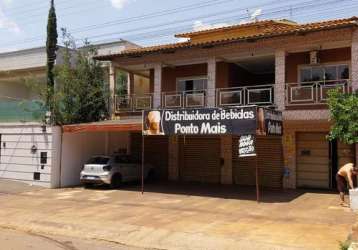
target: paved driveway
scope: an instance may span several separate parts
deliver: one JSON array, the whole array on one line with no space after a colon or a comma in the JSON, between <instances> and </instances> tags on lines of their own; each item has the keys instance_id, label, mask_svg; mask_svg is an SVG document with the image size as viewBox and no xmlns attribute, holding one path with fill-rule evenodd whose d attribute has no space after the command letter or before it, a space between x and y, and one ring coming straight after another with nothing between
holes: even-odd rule
<instances>
[{"instance_id":1,"label":"paved driveway","mask_svg":"<svg viewBox=\"0 0 358 250\"><path fill-rule=\"evenodd\" d=\"M344 241L349 233L356 216L348 209L337 206L337 197L336 193L292 191L263 191L263 203L256 203L254 189L235 187L200 185L164 184L147 186L145 195L141 195L136 187L128 186L120 190L94 189L87 190L82 188L51 190L45 189L28 191L20 194L0 195L0 225L32 232L111 241L133 246L162 249L301 249L338 249L339 241Z\"/></svg>"}]
</instances>

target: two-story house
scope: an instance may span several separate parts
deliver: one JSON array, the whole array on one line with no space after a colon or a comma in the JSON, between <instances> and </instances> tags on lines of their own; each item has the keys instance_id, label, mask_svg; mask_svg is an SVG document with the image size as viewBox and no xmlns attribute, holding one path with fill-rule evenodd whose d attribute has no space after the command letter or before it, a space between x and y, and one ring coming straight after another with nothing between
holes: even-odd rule
<instances>
[{"instance_id":1,"label":"two-story house","mask_svg":"<svg viewBox=\"0 0 358 250\"><path fill-rule=\"evenodd\" d=\"M0 53L0 179L4 179L17 180L37 185L48 187L57 187L60 185L61 167L60 161L61 151L61 128L57 127L45 126L42 120L44 115L38 103L39 99L39 87L34 87L34 85L46 85L46 62L47 56L45 47L34 48L4 53ZM98 55L104 55L114 53L119 53L126 49L138 48L138 46L127 41L121 40L116 42L101 44L97 44ZM56 65L61 65L63 61L64 48L60 47L57 53ZM105 62L104 66L108 72L109 63Z\"/></svg>"},{"instance_id":2,"label":"two-story house","mask_svg":"<svg viewBox=\"0 0 358 250\"><path fill-rule=\"evenodd\" d=\"M237 158L237 137L233 136L177 137L147 137L145 147L145 160L155 164L163 179L227 184L250 185L255 183L254 167L257 159L260 170L260 181L264 186L297 188L301 187L322 188L333 188L335 184L335 174L340 165L358 156L354 145L345 145L337 141L329 142L326 138L330 128L329 113L326 103L328 89L339 88L345 92L358 91L358 17L302 24L287 20L269 20L181 34L175 37L189 39L185 42L132 49L97 57L98 60L111 61L110 82L111 90L115 93L116 69L124 70L135 76L141 76L143 80L140 85L135 85L135 80L130 81L126 95L114 95L112 106L113 114L118 121L117 129L128 133L127 149L131 154L141 156L141 110L146 109L173 109L256 105L269 107L282 111L284 118L284 137L257 137L258 158ZM91 127L82 125L83 131L101 131L101 126L97 124ZM82 127L65 127L65 133L70 133ZM105 128L115 130L114 121L111 128L107 123Z\"/></svg>"}]
</instances>

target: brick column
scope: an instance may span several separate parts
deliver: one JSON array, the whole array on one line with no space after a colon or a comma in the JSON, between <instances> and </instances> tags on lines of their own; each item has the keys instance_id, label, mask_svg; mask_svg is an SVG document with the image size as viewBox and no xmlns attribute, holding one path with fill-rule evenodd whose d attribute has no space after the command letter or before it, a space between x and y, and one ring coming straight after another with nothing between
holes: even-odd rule
<instances>
[{"instance_id":1,"label":"brick column","mask_svg":"<svg viewBox=\"0 0 358 250\"><path fill-rule=\"evenodd\" d=\"M274 93L275 103L277 107L278 110L284 110L285 106L285 85L286 81L285 77L286 59L286 52L282 50L279 50L275 52L275 84Z\"/></svg>"},{"instance_id":2,"label":"brick column","mask_svg":"<svg viewBox=\"0 0 358 250\"><path fill-rule=\"evenodd\" d=\"M161 97L162 73L162 65L160 64L156 64L154 67L154 89L153 104L153 108L161 108Z\"/></svg>"},{"instance_id":3,"label":"brick column","mask_svg":"<svg viewBox=\"0 0 358 250\"><path fill-rule=\"evenodd\" d=\"M169 138L168 155L169 153L168 160L168 179L172 181L177 181L179 178L179 143L178 136L170 136Z\"/></svg>"},{"instance_id":4,"label":"brick column","mask_svg":"<svg viewBox=\"0 0 358 250\"><path fill-rule=\"evenodd\" d=\"M115 101L114 96L115 98L116 82L116 69L112 62L109 67L109 88L110 92L109 107L109 112L111 117L113 118L115 113Z\"/></svg>"},{"instance_id":5,"label":"brick column","mask_svg":"<svg viewBox=\"0 0 358 250\"><path fill-rule=\"evenodd\" d=\"M358 91L358 29L356 29L353 33L352 38L351 57L351 73L352 87L354 91Z\"/></svg>"},{"instance_id":6,"label":"brick column","mask_svg":"<svg viewBox=\"0 0 358 250\"><path fill-rule=\"evenodd\" d=\"M216 91L216 60L213 56L213 58L209 58L207 62L207 75L208 79L207 84L207 100L206 98L207 106L210 107L215 107Z\"/></svg>"},{"instance_id":7,"label":"brick column","mask_svg":"<svg viewBox=\"0 0 358 250\"><path fill-rule=\"evenodd\" d=\"M221 184L231 184L233 183L232 158L232 136L222 136L221 139L221 158L225 161L222 163L224 163L221 167Z\"/></svg>"}]
</instances>

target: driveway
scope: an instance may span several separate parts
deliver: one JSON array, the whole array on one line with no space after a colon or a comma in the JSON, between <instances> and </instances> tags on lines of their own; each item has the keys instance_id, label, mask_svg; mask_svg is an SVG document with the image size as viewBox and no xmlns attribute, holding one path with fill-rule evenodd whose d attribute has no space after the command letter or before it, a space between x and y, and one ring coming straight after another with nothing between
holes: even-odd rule
<instances>
[{"instance_id":1,"label":"driveway","mask_svg":"<svg viewBox=\"0 0 358 250\"><path fill-rule=\"evenodd\" d=\"M128 186L120 190L74 188L54 190L45 189L25 191L21 193L0 195L0 227L8 227L25 231L86 239L94 239L120 243L129 246L163 249L309 249L338 249L340 241L345 241L355 220L355 215L347 208L339 208L336 193L304 191L281 191L264 190L262 202L258 204L255 200L255 189L232 186L199 185L164 183L166 184L148 185L143 196L138 191L138 187Z\"/></svg>"}]
</instances>

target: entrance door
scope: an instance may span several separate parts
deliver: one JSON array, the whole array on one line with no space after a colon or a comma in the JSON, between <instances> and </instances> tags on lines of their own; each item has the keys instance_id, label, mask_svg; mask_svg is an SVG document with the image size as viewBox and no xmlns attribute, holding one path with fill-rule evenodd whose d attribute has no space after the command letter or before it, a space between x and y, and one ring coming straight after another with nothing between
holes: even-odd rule
<instances>
[{"instance_id":1,"label":"entrance door","mask_svg":"<svg viewBox=\"0 0 358 250\"><path fill-rule=\"evenodd\" d=\"M180 148L181 153L180 162L180 169L179 169L181 180L186 181L191 181L205 183L220 183L221 175L220 154L221 150L220 141L220 137L192 137L187 136L184 140L183 136L181 139Z\"/></svg>"},{"instance_id":2,"label":"entrance door","mask_svg":"<svg viewBox=\"0 0 358 250\"><path fill-rule=\"evenodd\" d=\"M296 159L297 187L312 188L323 188L328 189L330 186L330 176L329 172L330 167L329 156L329 143L326 137L326 133L297 133L297 146Z\"/></svg>"}]
</instances>

